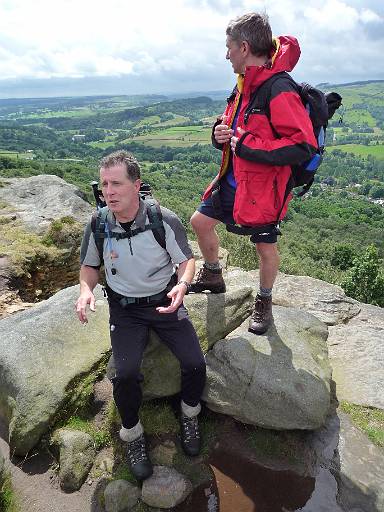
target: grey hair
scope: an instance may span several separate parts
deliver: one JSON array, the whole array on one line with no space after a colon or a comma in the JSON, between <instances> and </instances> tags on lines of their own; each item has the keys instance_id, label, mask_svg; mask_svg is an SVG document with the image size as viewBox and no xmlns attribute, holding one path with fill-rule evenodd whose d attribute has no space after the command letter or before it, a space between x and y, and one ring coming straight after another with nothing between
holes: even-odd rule
<instances>
[{"instance_id":1,"label":"grey hair","mask_svg":"<svg viewBox=\"0 0 384 512\"><path fill-rule=\"evenodd\" d=\"M123 165L125 166L128 178L133 182L140 178L140 167L138 162L136 158L130 152L123 150L119 150L108 155L104 157L100 160L100 168L109 168L118 165Z\"/></svg>"},{"instance_id":2,"label":"grey hair","mask_svg":"<svg viewBox=\"0 0 384 512\"><path fill-rule=\"evenodd\" d=\"M230 21L226 30L226 35L239 44L243 41L245 41L249 44L252 54L259 57L264 56L269 56L273 46L272 41L272 32L267 14L255 13L248 13Z\"/></svg>"}]
</instances>

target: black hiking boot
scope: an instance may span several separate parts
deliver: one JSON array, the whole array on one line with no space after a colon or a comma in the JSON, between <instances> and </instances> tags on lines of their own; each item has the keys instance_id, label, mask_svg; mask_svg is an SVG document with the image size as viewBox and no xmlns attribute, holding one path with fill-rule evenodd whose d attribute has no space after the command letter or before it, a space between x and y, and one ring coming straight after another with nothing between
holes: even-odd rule
<instances>
[{"instance_id":1,"label":"black hiking boot","mask_svg":"<svg viewBox=\"0 0 384 512\"><path fill-rule=\"evenodd\" d=\"M145 441L144 434L133 441L127 443L127 454L128 464L131 471L135 477L139 480L144 480L151 476L153 472L153 468L147 454Z\"/></svg>"},{"instance_id":2,"label":"black hiking boot","mask_svg":"<svg viewBox=\"0 0 384 512\"><path fill-rule=\"evenodd\" d=\"M258 294L256 297L254 305L254 310L252 314L250 319L248 331L258 335L265 333L268 329L271 324L272 320L272 297L263 297Z\"/></svg>"},{"instance_id":3,"label":"black hiking boot","mask_svg":"<svg viewBox=\"0 0 384 512\"><path fill-rule=\"evenodd\" d=\"M195 281L191 283L189 291L196 293L200 293L203 291L210 291L215 294L220 293L224 293L226 290L226 286L222 274L222 269L211 270L207 268L203 265L198 274Z\"/></svg>"},{"instance_id":4,"label":"black hiking boot","mask_svg":"<svg viewBox=\"0 0 384 512\"><path fill-rule=\"evenodd\" d=\"M181 444L185 453L190 456L197 456L200 451L200 436L198 420L197 416L189 417L183 414L181 415L180 426Z\"/></svg>"}]
</instances>

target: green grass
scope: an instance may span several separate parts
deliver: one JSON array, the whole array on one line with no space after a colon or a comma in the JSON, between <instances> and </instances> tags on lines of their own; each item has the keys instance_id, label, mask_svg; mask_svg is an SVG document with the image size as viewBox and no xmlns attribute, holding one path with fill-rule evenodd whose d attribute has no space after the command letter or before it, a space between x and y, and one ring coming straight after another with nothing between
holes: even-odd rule
<instances>
[{"instance_id":1,"label":"green grass","mask_svg":"<svg viewBox=\"0 0 384 512\"><path fill-rule=\"evenodd\" d=\"M345 401L342 401L340 405L340 409L351 417L352 422L367 435L370 440L376 445L383 448L384 446L384 411L382 410L369 407L352 404Z\"/></svg>"},{"instance_id":2,"label":"green grass","mask_svg":"<svg viewBox=\"0 0 384 512\"><path fill-rule=\"evenodd\" d=\"M96 449L98 450L102 448L111 444L111 434L108 428L104 426L101 428L97 428L93 425L91 421L83 419L77 416L69 418L69 421L65 424L64 428L74 430L81 431L86 433L90 435L93 440Z\"/></svg>"},{"instance_id":3,"label":"green grass","mask_svg":"<svg viewBox=\"0 0 384 512\"><path fill-rule=\"evenodd\" d=\"M18 512L19 509L14 491L12 487L11 479L9 474L5 479L0 489L0 512Z\"/></svg>"},{"instance_id":4,"label":"green grass","mask_svg":"<svg viewBox=\"0 0 384 512\"><path fill-rule=\"evenodd\" d=\"M375 145L371 145L367 146L359 144L347 144L343 145L339 145L331 146L327 147L327 151L331 152L337 149L338 150L348 153L352 153L362 157L366 157L370 155L380 160L384 160L384 144Z\"/></svg>"},{"instance_id":5,"label":"green grass","mask_svg":"<svg viewBox=\"0 0 384 512\"><path fill-rule=\"evenodd\" d=\"M145 432L149 435L159 436L163 434L176 434L179 430L179 426L174 413L170 405L165 402L144 402L140 410L140 419L143 425Z\"/></svg>"}]
</instances>

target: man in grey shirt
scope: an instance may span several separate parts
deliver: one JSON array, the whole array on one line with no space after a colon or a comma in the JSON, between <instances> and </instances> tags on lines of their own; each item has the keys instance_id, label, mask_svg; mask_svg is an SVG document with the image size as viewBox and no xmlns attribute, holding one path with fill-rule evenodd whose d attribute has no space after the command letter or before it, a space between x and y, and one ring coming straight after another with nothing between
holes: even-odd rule
<instances>
[{"instance_id":1,"label":"man in grey shirt","mask_svg":"<svg viewBox=\"0 0 384 512\"><path fill-rule=\"evenodd\" d=\"M189 455L198 455L200 447L200 438L197 416L201 409L200 399L205 383L205 362L197 336L183 304L183 299L194 276L195 262L187 240L186 233L178 217L171 211L161 207L165 237L165 248L157 241L152 230L144 228L149 224L147 202L140 197L140 167L133 155L125 151L118 151L102 159L100 167L100 177L103 196L109 209L106 219L106 233L103 244L103 261L101 261L91 220L86 227L81 249L80 294L75 307L81 323L87 323L87 306L95 312L95 299L93 290L98 282L100 265L104 264L110 313L110 335L117 375L112 379L114 399L122 420L120 436L127 444L128 463L133 474L142 480L152 475L152 466L147 455L143 429L138 416L142 398L140 365L147 342L149 328L153 329L179 360L181 369L181 440L184 451ZM177 266L177 279L175 279L175 266Z\"/></svg>"}]
</instances>

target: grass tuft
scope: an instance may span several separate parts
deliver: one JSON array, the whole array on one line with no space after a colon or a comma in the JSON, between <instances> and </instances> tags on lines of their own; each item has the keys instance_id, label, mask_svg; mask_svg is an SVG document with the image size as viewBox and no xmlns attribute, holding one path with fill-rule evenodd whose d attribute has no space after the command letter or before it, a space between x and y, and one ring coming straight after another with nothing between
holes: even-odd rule
<instances>
[{"instance_id":1,"label":"grass tuft","mask_svg":"<svg viewBox=\"0 0 384 512\"><path fill-rule=\"evenodd\" d=\"M157 403L153 402L145 402L142 406L139 415L145 431L148 435L160 436L163 434L175 434L179 432L179 425L171 406L165 402L161 402Z\"/></svg>"},{"instance_id":2,"label":"grass tuft","mask_svg":"<svg viewBox=\"0 0 384 512\"><path fill-rule=\"evenodd\" d=\"M380 447L384 447L384 411L382 410L370 407L352 404L343 400L340 404L340 409L351 417L351 419L355 426L362 430L374 444Z\"/></svg>"},{"instance_id":3,"label":"grass tuft","mask_svg":"<svg viewBox=\"0 0 384 512\"><path fill-rule=\"evenodd\" d=\"M0 485L0 512L18 512L19 509L14 491L12 487L11 479L9 475L6 477L1 487Z\"/></svg>"}]
</instances>

